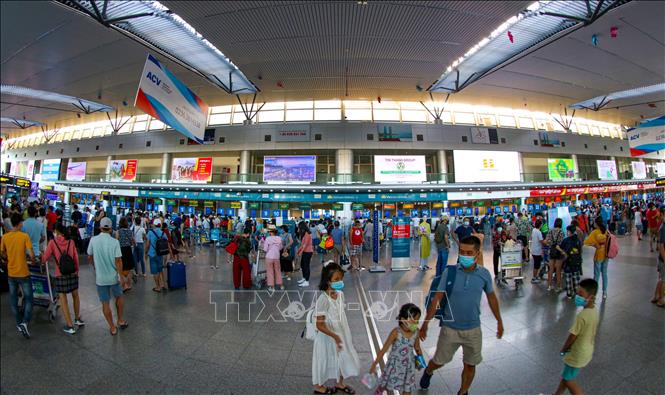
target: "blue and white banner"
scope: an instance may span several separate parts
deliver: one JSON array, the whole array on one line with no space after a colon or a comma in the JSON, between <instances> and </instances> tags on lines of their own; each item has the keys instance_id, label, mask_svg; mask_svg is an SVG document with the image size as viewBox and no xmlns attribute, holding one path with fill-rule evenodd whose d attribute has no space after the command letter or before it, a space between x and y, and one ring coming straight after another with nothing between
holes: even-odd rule
<instances>
[{"instance_id":1,"label":"blue and white banner","mask_svg":"<svg viewBox=\"0 0 665 395\"><path fill-rule=\"evenodd\" d=\"M657 118L651 119L643 122L635 128L628 130L627 135L629 142L630 152L632 157L640 156L661 150L665 150L665 115Z\"/></svg>"},{"instance_id":2,"label":"blue and white banner","mask_svg":"<svg viewBox=\"0 0 665 395\"><path fill-rule=\"evenodd\" d=\"M41 181L58 181L59 179L61 159L47 159L42 161L41 168Z\"/></svg>"},{"instance_id":3,"label":"blue and white banner","mask_svg":"<svg viewBox=\"0 0 665 395\"><path fill-rule=\"evenodd\" d=\"M141 77L134 105L153 117L158 119L184 135L200 144L203 144L208 112L208 105L206 104L152 55L148 55Z\"/></svg>"}]
</instances>

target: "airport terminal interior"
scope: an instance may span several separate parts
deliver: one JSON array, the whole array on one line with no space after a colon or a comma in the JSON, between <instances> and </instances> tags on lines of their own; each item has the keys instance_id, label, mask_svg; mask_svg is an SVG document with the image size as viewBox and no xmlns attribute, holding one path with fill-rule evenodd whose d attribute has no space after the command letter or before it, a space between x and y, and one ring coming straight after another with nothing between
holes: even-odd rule
<instances>
[{"instance_id":1,"label":"airport terminal interior","mask_svg":"<svg viewBox=\"0 0 665 395\"><path fill-rule=\"evenodd\" d=\"M0 1L0 201L0 393L182 394L661 394L665 392L665 13L665 1L606 0L500 1L160 1Z\"/></svg>"}]
</instances>

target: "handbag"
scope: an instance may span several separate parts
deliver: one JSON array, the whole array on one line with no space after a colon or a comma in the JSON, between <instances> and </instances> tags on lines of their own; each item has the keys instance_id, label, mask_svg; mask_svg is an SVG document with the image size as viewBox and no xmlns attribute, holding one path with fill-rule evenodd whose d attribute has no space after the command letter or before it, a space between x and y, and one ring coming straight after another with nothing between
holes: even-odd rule
<instances>
[{"instance_id":1,"label":"handbag","mask_svg":"<svg viewBox=\"0 0 665 395\"><path fill-rule=\"evenodd\" d=\"M230 254L230 255L234 255L236 252L238 248L238 244L235 240L231 242L225 247L226 252Z\"/></svg>"}]
</instances>

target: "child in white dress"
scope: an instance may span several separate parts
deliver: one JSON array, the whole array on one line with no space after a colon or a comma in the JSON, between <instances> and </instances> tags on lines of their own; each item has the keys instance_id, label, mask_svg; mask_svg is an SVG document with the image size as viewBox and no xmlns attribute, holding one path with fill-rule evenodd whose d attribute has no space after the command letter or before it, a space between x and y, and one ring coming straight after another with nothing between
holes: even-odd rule
<instances>
[{"instance_id":1,"label":"child in white dress","mask_svg":"<svg viewBox=\"0 0 665 395\"><path fill-rule=\"evenodd\" d=\"M359 359L353 344L350 330L346 316L343 290L344 286L343 277L345 272L337 263L330 261L323 267L319 289L322 291L317 300L314 315L316 319L316 326L317 332L314 339L312 366L312 379L315 394L330 394L336 392L355 394L355 390L344 383L344 379L359 375ZM336 380L336 388L326 388L325 383L330 380Z\"/></svg>"}]
</instances>

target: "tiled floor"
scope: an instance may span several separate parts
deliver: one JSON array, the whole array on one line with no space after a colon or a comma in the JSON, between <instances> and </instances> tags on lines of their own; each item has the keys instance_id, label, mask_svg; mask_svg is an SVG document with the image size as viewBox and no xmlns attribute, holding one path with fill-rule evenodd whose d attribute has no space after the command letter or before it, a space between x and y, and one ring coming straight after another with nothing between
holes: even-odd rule
<instances>
[{"instance_id":1,"label":"tiled floor","mask_svg":"<svg viewBox=\"0 0 665 395\"><path fill-rule=\"evenodd\" d=\"M223 301L230 301L233 292L209 293L232 290L230 267L222 250L204 246L188 264L188 288L159 295L151 292L152 280L141 280L126 297L126 316L131 326L114 338L109 335L95 291L91 267L83 267L81 274L82 311L87 326L71 337L62 333L63 320L60 315L55 324L49 323L45 309L36 308L31 328L33 338L27 341L17 334L9 309L8 294L0 296L1 394L28 393L220 393L243 394L311 394L311 365L312 343L300 337L302 322L238 322L236 311L246 318L266 317L284 310L289 300L259 294L266 307L256 300L247 314L244 308L253 295L244 293L233 295L238 307L230 306L226 322L219 322L224 316ZM588 394L661 394L665 388L665 311L649 303L656 277L655 254L649 254L647 243L622 238L620 258L610 264L609 299L600 305L601 321L593 362L580 374L579 381ZM518 292L511 288L498 290L505 327L504 339L496 340L495 322L484 299L482 303L484 361L478 368L471 394L528 394L551 393L556 387L561 366L558 351L575 314L574 306L562 296L547 292L542 285L525 284ZM346 276L347 315L364 372L370 366L372 351L362 313L358 308L360 280L370 303L380 296L389 308L404 302L407 294L391 297L378 291L415 291L427 289L433 272L406 271ZM459 389L462 356L458 354L451 363L437 372L429 394L453 394ZM377 320L378 330L383 339L394 326L396 311L391 309L384 320ZM434 350L438 329L433 324L424 348L430 356ZM589 249L585 254L584 274L593 275ZM319 260L314 258L312 291L318 282ZM369 393L356 378L347 381L361 393ZM219 270L210 270L209 261L218 259ZM296 290L295 279L287 283L287 289ZM313 295L304 295L303 304L307 306ZM488 250L484 261L492 262ZM298 294L290 292L289 297L292 301Z\"/></svg>"}]
</instances>

